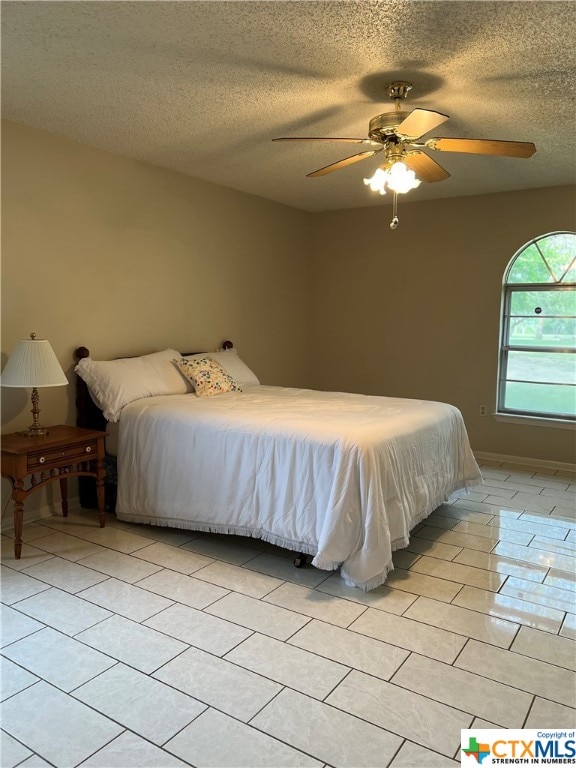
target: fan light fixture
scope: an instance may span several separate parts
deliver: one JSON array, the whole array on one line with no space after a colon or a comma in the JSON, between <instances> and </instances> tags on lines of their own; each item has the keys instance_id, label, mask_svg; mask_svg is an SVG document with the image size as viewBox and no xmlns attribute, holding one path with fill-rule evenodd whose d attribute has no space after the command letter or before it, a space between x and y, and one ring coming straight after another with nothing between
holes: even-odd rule
<instances>
[{"instance_id":1,"label":"fan light fixture","mask_svg":"<svg viewBox=\"0 0 576 768\"><path fill-rule=\"evenodd\" d=\"M387 162L376 171L373 177L363 181L374 191L385 195L386 187L394 192L392 230L398 227L397 207L397 193L404 193L418 186L421 182L436 182L449 178L450 173L423 150L525 158L531 157L537 149L532 142L484 139L434 137L423 140L423 136L449 119L447 115L433 110L418 108L407 110L402 108L402 103L413 86L409 81L399 80L388 84L388 95L394 103L394 109L375 116L369 121L368 138L336 137L277 137L273 141L296 142L300 141L349 143L364 145L365 149L307 174L307 177L320 177L358 162L384 151Z\"/></svg>"},{"instance_id":2,"label":"fan light fixture","mask_svg":"<svg viewBox=\"0 0 576 768\"><path fill-rule=\"evenodd\" d=\"M386 194L386 186L394 192L403 194L419 186L421 182L416 176L413 170L409 169L404 162L398 161L388 165L379 167L371 178L364 178L364 184L369 186L372 191L377 192L382 195Z\"/></svg>"}]
</instances>

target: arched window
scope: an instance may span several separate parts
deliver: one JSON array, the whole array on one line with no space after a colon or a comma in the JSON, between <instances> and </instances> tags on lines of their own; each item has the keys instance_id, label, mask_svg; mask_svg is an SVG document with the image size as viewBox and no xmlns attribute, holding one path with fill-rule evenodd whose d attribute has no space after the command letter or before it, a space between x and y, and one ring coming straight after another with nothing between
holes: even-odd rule
<instances>
[{"instance_id":1,"label":"arched window","mask_svg":"<svg viewBox=\"0 0 576 768\"><path fill-rule=\"evenodd\" d=\"M498 390L498 413L553 419L576 420L576 232L556 232L539 237L523 246L511 260L504 276Z\"/></svg>"}]
</instances>

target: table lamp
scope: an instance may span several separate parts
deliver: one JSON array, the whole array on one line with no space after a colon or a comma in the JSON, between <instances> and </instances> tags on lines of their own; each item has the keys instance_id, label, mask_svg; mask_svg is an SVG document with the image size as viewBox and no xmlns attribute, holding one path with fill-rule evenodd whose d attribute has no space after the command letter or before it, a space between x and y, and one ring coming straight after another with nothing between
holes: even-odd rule
<instances>
[{"instance_id":1,"label":"table lamp","mask_svg":"<svg viewBox=\"0 0 576 768\"><path fill-rule=\"evenodd\" d=\"M1 385L5 387L24 388L32 388L31 400L32 406L33 423L28 430L20 433L29 437L39 436L48 434L48 430L39 424L39 399L38 388L68 385L68 381L49 342L44 339L36 339L36 334L30 333L30 339L19 340L14 350L2 372Z\"/></svg>"}]
</instances>

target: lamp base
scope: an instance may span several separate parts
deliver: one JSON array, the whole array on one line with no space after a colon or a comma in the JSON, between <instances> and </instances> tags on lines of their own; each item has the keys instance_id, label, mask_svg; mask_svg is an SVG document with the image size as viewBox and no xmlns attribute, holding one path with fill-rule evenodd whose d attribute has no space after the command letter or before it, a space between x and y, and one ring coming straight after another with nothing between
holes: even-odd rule
<instances>
[{"instance_id":1,"label":"lamp base","mask_svg":"<svg viewBox=\"0 0 576 768\"><path fill-rule=\"evenodd\" d=\"M25 430L18 433L19 435L27 437L31 437L44 436L49 434L49 430L40 426L34 426L34 425Z\"/></svg>"},{"instance_id":2,"label":"lamp base","mask_svg":"<svg viewBox=\"0 0 576 768\"><path fill-rule=\"evenodd\" d=\"M48 429L42 427L39 421L39 396L37 388L35 386L32 390L31 398L32 408L31 412L33 416L33 423L28 429L19 434L24 436L31 437L43 436L49 433Z\"/></svg>"}]
</instances>

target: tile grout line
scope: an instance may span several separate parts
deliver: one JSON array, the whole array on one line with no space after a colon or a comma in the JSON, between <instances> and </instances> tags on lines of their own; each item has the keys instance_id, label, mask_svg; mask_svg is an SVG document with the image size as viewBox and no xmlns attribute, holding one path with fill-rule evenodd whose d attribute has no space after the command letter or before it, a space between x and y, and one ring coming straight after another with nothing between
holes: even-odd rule
<instances>
[{"instance_id":1,"label":"tile grout line","mask_svg":"<svg viewBox=\"0 0 576 768\"><path fill-rule=\"evenodd\" d=\"M281 605L277 605L274 603L264 599L270 597L275 592L283 586L294 583L289 580L281 579L281 584L271 589L268 593L256 598L252 597L251 599L257 599L265 605L267 604L272 605L283 610L287 610L296 615L305 619L305 623L297 630L293 632L284 639L280 641L278 638L274 638L276 641L291 645L293 647L299 648L300 647L288 642L301 630L310 625L311 621L322 621L322 619L317 619L309 615L303 614L298 611ZM351 629L351 625L359 618L364 615L370 606L369 604L348 600L344 597L333 596L333 599L338 601L343 600L348 603L357 607L362 607L362 609L356 617L346 625L331 625L334 626L338 626L342 631L349 632L354 632L361 636L369 638L376 642L387 643L388 641L366 635L357 632L357 630ZM405 615L410 609L421 597L425 597L425 595L421 595L402 591L404 590L395 590L398 592L402 592L403 594L411 596L413 599L410 604L403 609L400 613L394 612L391 614L387 611L375 607L374 610L379 610L386 615L399 616L403 618L406 618L410 621L417 621L425 626L435 627L434 624L428 624L417 619L411 619ZM512 639L509 644L508 648L502 648L501 646L495 645L487 641L475 641L480 642L492 648L497 648L506 653L514 653L516 656L529 659L537 658L538 657L533 657L510 650L511 647L516 640L520 631L524 627L530 628L527 624L516 622L510 622L516 625L516 630ZM248 640L256 634L260 634L267 636L264 630L255 630L252 628L247 628L240 624L236 624L236 622L225 618L223 620L227 622L250 630L250 634L244 639L225 652L222 656L218 656L215 654L210 654L221 660L230 661L224 657L244 642ZM218 603L230 594L244 594L242 593L238 593L233 589L225 594L208 603L201 608L194 608L194 610L198 610L203 613L209 616L214 616L214 614L209 613L207 609ZM395 643L388 643L389 644L404 651L408 651L407 655L398 667L392 673L388 680L383 681L393 685L395 685L391 681L404 664L411 658L412 654L417 652L393 644ZM147 617L146 619L142 619L138 622L133 622L144 627L148 626L144 622L149 620L149 619L159 615L165 610L175 605L180 605L186 607L192 607L173 599L172 600L171 604ZM460 549L458 553L452 555L452 559L440 558L434 558L434 555L428 555L420 553L412 553L417 555L417 559L411 563L407 570L410 571L411 566L413 565L424 556L432 557L440 562L450 563L455 558L463 552L466 547ZM61 589L53 584L48 584L42 580L38 579L31 575L25 573L26 569L23 569L10 569L16 572L24 572L21 574L28 578L32 578L42 584L46 586L46 589L36 593L39 595L43 592L49 590L51 587L55 589ZM467 635L460 635L456 632L451 634L466 638L464 644L454 659L449 665L454 667L456 669L461 669L460 667L456 667L455 665L462 652L473 638L471 638ZM532 696L531 703L526 716L524 723L528 722L528 719L533 706L537 698L543 699L545 701L553 701L543 696L532 692L524 691ZM440 578L440 581L448 581L453 584L458 584L459 586L457 593L453 596L449 602L441 601L444 605L452 605L454 601L466 585L460 582L452 582L448 579ZM348 677L356 668L348 664L344 664L348 669L348 671L345 675L336 685L332 690L333 691L348 678ZM134 582L125 582L123 578L118 580L126 584L133 586L139 589L143 589L153 594L159 594L146 589L147 588L138 586L139 582L146 577L142 577ZM65 590L61 590L74 597L78 597L86 602L90 605L98 605L86 600L81 594L81 592L89 588L85 587L77 591L77 593L70 593ZM389 760L388 765L391 765L397 757L398 753L407 741L406 737L400 736L402 740L399 748ZM559 611L563 616L562 622L561 622L559 627L554 634L559 637L565 637L558 634L562 630L568 614L565 610L563 611ZM184 645L188 647L181 651L169 660L165 662L157 669L161 669L166 664L170 663L170 661L176 658L180 655L184 653L192 647L189 643L184 642ZM18 603L28 598L24 597L17 600L12 604L8 606L13 608L16 612L24 616L29 616L22 611L17 608ZM546 568L546 569L541 582L537 581L534 582L534 586L545 586L544 581L549 575L552 569L551 567ZM306 649L299 649L323 659L335 662L342 665L342 662L336 662L336 660L325 657L320 653L313 651L309 651ZM529 569L531 565L536 565L528 561L520 561L515 558L509 558L512 560L516 560L517 565ZM498 544L502 540L496 540L494 545L487 554L497 557L504 557L497 554L494 551ZM499 594L500 592L508 582L509 578L511 578L511 574L506 574L504 580L495 594ZM465 564L460 564L466 567L474 568L479 571L483 571L487 573L494 573L488 568L483 568L473 565L469 566ZM510 685L501 681L490 678L485 678L486 679L512 689L517 687L514 685ZM244 669L265 679L271 680L266 676L242 666L241 664L236 664L239 668ZM165 570L175 573L181 573L177 571L173 571L167 566L160 565L159 570L154 573L159 573ZM125 663L104 652L94 649L99 652L107 655L117 663L108 669L114 668L119 663ZM545 533L543 532L539 534L532 534L528 545L522 545L527 547L535 542L535 538L537 535L541 535L545 537ZM553 663L542 659L538 659L544 664L556 667L556 669L565 669ZM487 616L485 612L463 607L464 610L472 611L480 616ZM568 527L563 539L559 539L558 541L567 541L571 531L575 528L569 528ZM141 670L136 670L140 673L143 674L152 679L157 680L152 676L159 670L156 670L152 673L146 673ZM239 565L232 563L231 564L239 567L243 567L252 560L253 560L260 555L255 555L244 563ZM55 627L51 627L48 625L49 628L73 639L77 639L73 636L68 635ZM279 684L281 686L279 691L273 698L281 693L281 691L288 689L293 690L298 690L293 688ZM129 557L133 557L138 560L144 560L135 554L138 550L135 550L135 553L120 553L125 554ZM523 510L517 514L520 518L522 514L533 515L540 514L536 512L530 513L526 510ZM313 591L322 584L329 579L331 574L321 581L312 588ZM362 719L337 707L335 709L346 713L350 716L358 719ZM111 578L111 574L105 574L108 578L96 583L98 584L103 584ZM554 506L550 513L545 513L549 520L553 515L555 507ZM386 729L376 725L368 721L364 720L364 722L370 723L374 727L378 728L381 730L386 731ZM469 670L463 670L465 671L483 678L486 676L473 672ZM458 525L458 523L464 521L456 516L454 526ZM498 517L498 515L490 515L490 520L485 524L487 524ZM405 688L404 690L415 693L419 696L424 696L409 688ZM227 560L222 560L216 558L211 560L214 562L222 562L227 563ZM361 674L366 674L376 680L382 680L382 679L364 672ZM96 626L106 620L103 619L87 628L90 628ZM111 612L112 616L119 616L123 618L121 614L117 614L112 608ZM24 635L20 640L30 636L41 630L37 630L28 635ZM193 571L191 574L184 574L188 578L195 578ZM523 492L517 489L511 498L514 498L517 494ZM156 541L151 537L150 544L144 546L149 546ZM544 633L547 630L537 629L535 631ZM52 556L48 559L54 559L54 553L46 553ZM480 715L471 714L472 720ZM293 749L299 749L288 743L288 746ZM171 600L165 595L159 595L167 600ZM314 697L307 696L314 701L319 701ZM73 563L77 561L66 560L66 558L59 558ZM328 596L330 593L323 592L322 590L317 590ZM545 497L540 490L537 495L542 495L543 499ZM211 652L204 649L200 649L207 654ZM494 511L497 512L498 506L492 505L494 507ZM119 552L112 547L107 547L113 551ZM436 659L431 660L440 663L447 663L445 662L441 662ZM102 605L98 607L104 608L104 610L110 610ZM449 707L452 705L445 704L444 702L438 702ZM141 738L147 738L140 734L136 734ZM219 585L214 585L219 587L222 589L227 589ZM429 697L424 697L425 698L430 698L431 701L438 701ZM84 567L88 567L90 566L85 566L81 563L77 563ZM154 630L160 632L160 634L165 634L160 630ZM170 637L174 637L166 633L166 637ZM326 698L332 694L328 693L324 698ZM534 473L529 477L533 478L536 473ZM567 706L565 704L560 705L558 702L558 706ZM102 575L101 572L94 571L100 575ZM439 577L434 577L430 576L430 578L436 579ZM570 594L570 590L564 590L569 594ZM562 589L557 587L550 587L556 589ZM277 685L279 681L273 680ZM545 549L536 551L547 551ZM212 584L212 582L206 582L204 583ZM129 621L133 621L133 619L126 619ZM30 545L33 546L33 539ZM160 544L165 542L156 542ZM267 576L272 574L263 574ZM47 628L46 624L45 626L41 628ZM323 703L327 706L332 706L327 704ZM462 711L456 708L456 711ZM251 571L248 567L246 570ZM175 691L180 689L174 688ZM80 537L76 537L83 541ZM414 573L418 573L418 571L414 571ZM75 634L79 634L82 630ZM550 635L554 633L546 633ZM166 685L163 681L159 681ZM516 689L521 691L524 689ZM266 731L262 731L262 733L266 733ZM419 742L411 742L416 744ZM322 758L314 758L318 760ZM518 512L518 509L513 511ZM432 597L433 601L436 598ZM87 647L92 648L92 645ZM297 751L302 752L302 749ZM168 546L175 546L171 544ZM531 548L536 549L536 547L532 547ZM112 576L112 578L118 578L113 576ZM36 684L33 682L32 686ZM268 705L265 703L264 707ZM272 698L268 703L273 700ZM510 478L512 475L508 475ZM544 514L540 515L544 517ZM48 529L49 531L54 529ZM50 536L50 533L46 534ZM180 547L183 545L177 545ZM478 551L477 549L472 551ZM148 560L143 562L149 562ZM257 570L256 573L260 573ZM200 580L204 581L206 580L202 579ZM459 605L454 607L460 607ZM216 618L222 618L221 616ZM436 628L440 629L440 627L436 627ZM13 642L19 642L17 640ZM425 656L425 658L431 658ZM126 665L130 667L132 665ZM18 691L19 694L22 691ZM183 691L179 692L183 694ZM307 695L300 692L303 695ZM276 738L273 735L272 738ZM427 576L427 574L422 574ZM513 578L518 578L517 576ZM238 721L242 723L243 721ZM131 667L135 669L137 668Z\"/></svg>"}]
</instances>

